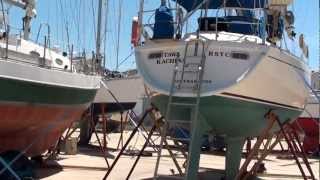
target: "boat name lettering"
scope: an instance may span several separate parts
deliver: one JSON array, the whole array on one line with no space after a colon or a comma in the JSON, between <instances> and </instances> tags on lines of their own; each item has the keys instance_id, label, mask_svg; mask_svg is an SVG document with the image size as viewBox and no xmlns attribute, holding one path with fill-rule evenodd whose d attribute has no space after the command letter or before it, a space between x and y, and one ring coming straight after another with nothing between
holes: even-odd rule
<instances>
[{"instance_id":1,"label":"boat name lettering","mask_svg":"<svg viewBox=\"0 0 320 180\"><path fill-rule=\"evenodd\" d=\"M195 80L185 79L183 80L176 80L176 83L182 83L180 82L185 83L189 83L194 84L198 82L198 80ZM202 80L202 84L203 83L209 84L212 83L212 80Z\"/></svg>"},{"instance_id":2,"label":"boat name lettering","mask_svg":"<svg viewBox=\"0 0 320 180\"><path fill-rule=\"evenodd\" d=\"M234 51L228 52L221 51L217 51L211 50L213 51L209 51L209 56L220 57L226 57L234 59L243 60L248 60L249 58L249 53L245 52Z\"/></svg>"},{"instance_id":3,"label":"boat name lettering","mask_svg":"<svg viewBox=\"0 0 320 180\"><path fill-rule=\"evenodd\" d=\"M154 59L169 58L179 58L180 56L180 52L152 52L154 53L150 53L148 57L150 59Z\"/></svg>"},{"instance_id":4,"label":"boat name lettering","mask_svg":"<svg viewBox=\"0 0 320 180\"><path fill-rule=\"evenodd\" d=\"M209 51L209 56L222 57L230 57L230 52L216 51Z\"/></svg>"},{"instance_id":5,"label":"boat name lettering","mask_svg":"<svg viewBox=\"0 0 320 180\"><path fill-rule=\"evenodd\" d=\"M156 64L175 64L177 60L178 61L181 62L180 56L180 52L154 52L149 54L148 59L155 60L156 60Z\"/></svg>"},{"instance_id":6,"label":"boat name lettering","mask_svg":"<svg viewBox=\"0 0 320 180\"><path fill-rule=\"evenodd\" d=\"M166 59L160 59L156 60L156 64L175 64L177 60L178 61L181 62L181 59L179 58L170 58Z\"/></svg>"}]
</instances>

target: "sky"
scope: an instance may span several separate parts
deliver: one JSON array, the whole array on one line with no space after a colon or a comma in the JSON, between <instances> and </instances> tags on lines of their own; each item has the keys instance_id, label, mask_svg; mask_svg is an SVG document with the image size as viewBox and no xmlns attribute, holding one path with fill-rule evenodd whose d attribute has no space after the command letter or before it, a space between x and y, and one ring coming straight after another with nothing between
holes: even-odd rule
<instances>
[{"instance_id":1,"label":"sky","mask_svg":"<svg viewBox=\"0 0 320 180\"><path fill-rule=\"evenodd\" d=\"M85 50L86 54L91 54L91 51L95 50L95 37L98 0L38 0L37 9L37 17L33 20L32 27L32 39L36 39L40 24L47 23L50 25L50 34L51 46L67 49L68 44L74 44L74 51L79 53ZM119 67L119 71L135 68L134 55L132 55L133 49L130 43L132 18L138 14L138 0L108 0L108 11L103 11L107 18L103 20L103 24L107 31L103 30L103 39L106 43L105 54L106 52L106 67L114 70L116 67L117 58L119 63L123 62ZM319 52L320 48L319 43L319 35L320 31L319 24L319 8L319 0L294 0L293 4L290 8L295 12L295 24L297 35L303 33L309 48L310 53L309 64L312 69L317 70L319 66L320 57ZM10 24L15 27L21 28L22 24L23 11L14 7L9 8L10 16ZM146 6L154 9L158 6L159 2L155 0L145 0ZM289 43L288 48L299 56L299 48L295 45L298 41ZM42 28L39 38L39 42L43 41L43 36L47 33L47 28ZM116 44L119 35L119 48ZM120 22L120 30L118 27L118 22ZM103 1L107 4L107 0Z\"/></svg>"}]
</instances>

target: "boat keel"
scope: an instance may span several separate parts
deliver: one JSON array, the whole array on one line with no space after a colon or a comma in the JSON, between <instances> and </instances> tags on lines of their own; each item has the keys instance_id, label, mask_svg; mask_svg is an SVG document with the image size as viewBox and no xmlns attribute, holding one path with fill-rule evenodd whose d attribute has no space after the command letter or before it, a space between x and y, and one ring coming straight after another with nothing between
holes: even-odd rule
<instances>
[{"instance_id":1,"label":"boat keel","mask_svg":"<svg viewBox=\"0 0 320 180\"><path fill-rule=\"evenodd\" d=\"M242 149L245 141L245 138L239 137L230 137L226 139L227 145L226 157L225 162L225 179L228 180L234 180L238 173L241 160Z\"/></svg>"}]
</instances>

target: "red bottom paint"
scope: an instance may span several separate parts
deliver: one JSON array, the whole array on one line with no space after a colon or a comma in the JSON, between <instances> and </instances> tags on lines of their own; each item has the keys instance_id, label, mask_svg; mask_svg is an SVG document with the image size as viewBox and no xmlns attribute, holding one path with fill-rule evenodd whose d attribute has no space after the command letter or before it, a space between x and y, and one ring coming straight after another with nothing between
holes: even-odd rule
<instances>
[{"instance_id":1,"label":"red bottom paint","mask_svg":"<svg viewBox=\"0 0 320 180\"><path fill-rule=\"evenodd\" d=\"M33 156L40 155L55 145L58 139L61 135L74 121L79 120L83 112L86 108L86 106L79 107L69 107L54 105L45 106L32 104L20 105L0 104L0 152L11 150L17 150L21 152L25 152L27 156Z\"/></svg>"},{"instance_id":2,"label":"red bottom paint","mask_svg":"<svg viewBox=\"0 0 320 180\"><path fill-rule=\"evenodd\" d=\"M305 135L303 142L303 147L305 151L305 152L310 153L317 151L320 147L319 133L319 119L311 118L297 118L299 119L294 122L294 125L296 129L301 131L302 130Z\"/></svg>"}]
</instances>

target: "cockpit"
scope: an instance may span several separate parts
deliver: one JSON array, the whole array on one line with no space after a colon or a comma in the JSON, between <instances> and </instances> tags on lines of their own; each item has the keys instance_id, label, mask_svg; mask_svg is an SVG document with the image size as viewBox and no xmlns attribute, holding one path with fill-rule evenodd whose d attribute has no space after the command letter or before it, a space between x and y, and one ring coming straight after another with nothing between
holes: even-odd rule
<instances>
[{"instance_id":1,"label":"cockpit","mask_svg":"<svg viewBox=\"0 0 320 180\"><path fill-rule=\"evenodd\" d=\"M192 15L198 16L197 20L197 29L194 31L213 33L225 32L256 36L268 41L274 43L282 39L286 24L291 26L294 23L285 23L286 19L279 15L280 11L276 10L265 10L264 6L259 4L256 9L257 3L251 7L249 3L245 3L248 7L229 7L221 7L217 4L212 5L211 9L200 8L197 10L193 10L187 2L188 1L176 1L187 10L182 13L182 10L170 8L163 2L160 7L156 9L154 16L154 23L152 28L153 34L150 38L155 40L160 39L179 39L184 32L181 31L186 24L183 19L194 11ZM293 31L291 35L295 35ZM247 2L242 0L241 2Z\"/></svg>"}]
</instances>

